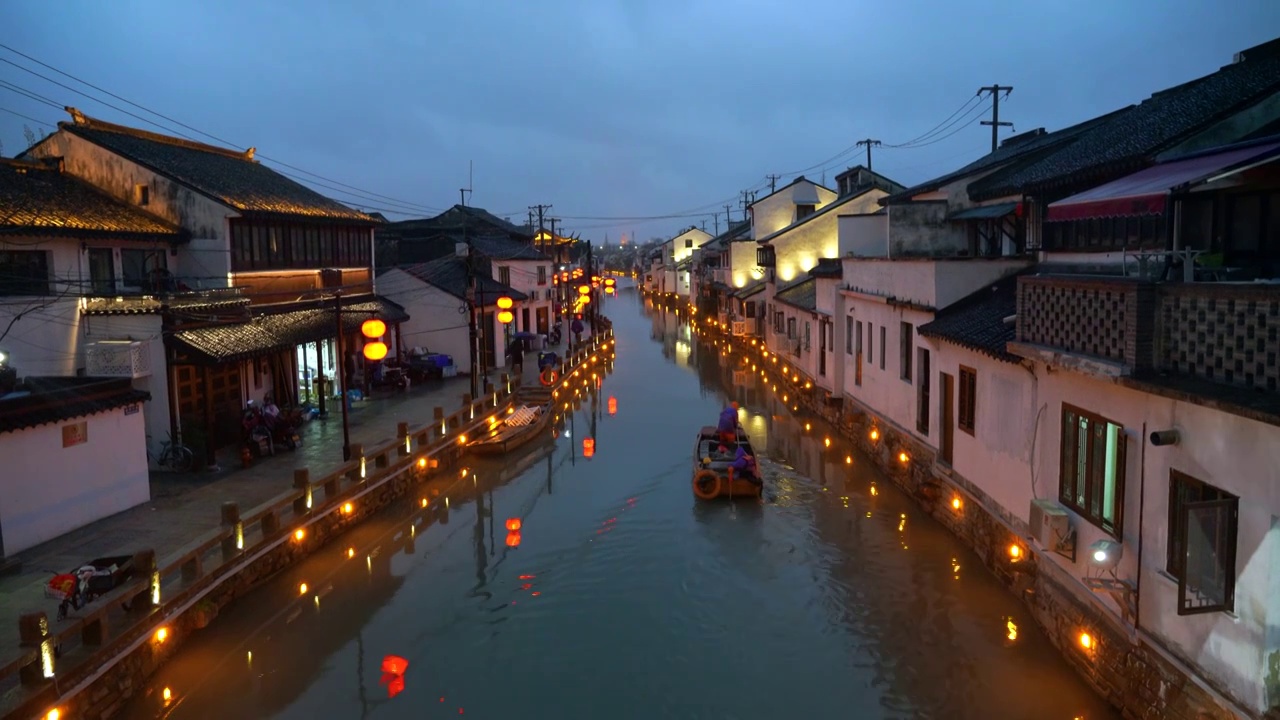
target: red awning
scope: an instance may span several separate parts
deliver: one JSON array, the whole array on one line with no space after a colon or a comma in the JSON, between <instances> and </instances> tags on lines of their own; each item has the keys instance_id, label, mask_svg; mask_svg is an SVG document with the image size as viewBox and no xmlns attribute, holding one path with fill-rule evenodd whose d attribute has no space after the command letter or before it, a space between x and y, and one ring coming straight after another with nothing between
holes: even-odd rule
<instances>
[{"instance_id":1,"label":"red awning","mask_svg":"<svg viewBox=\"0 0 1280 720\"><path fill-rule=\"evenodd\" d=\"M1047 221L1063 221L1110 217L1130 217L1164 213L1167 198L1171 190L1203 181L1234 166L1251 164L1264 157L1280 155L1280 142L1235 149L1162 163L1048 205Z\"/></svg>"}]
</instances>

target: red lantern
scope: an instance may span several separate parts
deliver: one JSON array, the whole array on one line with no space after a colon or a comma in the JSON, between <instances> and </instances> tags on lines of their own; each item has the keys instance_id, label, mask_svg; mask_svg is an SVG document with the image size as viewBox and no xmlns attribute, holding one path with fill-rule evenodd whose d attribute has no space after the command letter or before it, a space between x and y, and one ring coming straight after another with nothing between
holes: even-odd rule
<instances>
[{"instance_id":1,"label":"red lantern","mask_svg":"<svg viewBox=\"0 0 1280 720\"><path fill-rule=\"evenodd\" d=\"M517 531L521 530L522 526L522 521L518 518L509 518L506 522L506 529L509 531Z\"/></svg>"},{"instance_id":2,"label":"red lantern","mask_svg":"<svg viewBox=\"0 0 1280 720\"><path fill-rule=\"evenodd\" d=\"M508 547L515 548L519 546L521 542L521 533L518 531L510 531L506 538L506 544Z\"/></svg>"}]
</instances>

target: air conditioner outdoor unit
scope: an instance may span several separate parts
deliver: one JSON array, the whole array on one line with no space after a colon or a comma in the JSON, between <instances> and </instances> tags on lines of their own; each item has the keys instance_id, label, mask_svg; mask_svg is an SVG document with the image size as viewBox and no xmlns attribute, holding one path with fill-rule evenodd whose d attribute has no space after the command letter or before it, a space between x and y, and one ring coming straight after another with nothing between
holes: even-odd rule
<instances>
[{"instance_id":1,"label":"air conditioner outdoor unit","mask_svg":"<svg viewBox=\"0 0 1280 720\"><path fill-rule=\"evenodd\" d=\"M1033 537L1044 549L1055 550L1068 540L1071 534L1070 519L1066 508L1056 501L1051 499L1034 499L1031 504L1029 518L1030 531Z\"/></svg>"}]
</instances>

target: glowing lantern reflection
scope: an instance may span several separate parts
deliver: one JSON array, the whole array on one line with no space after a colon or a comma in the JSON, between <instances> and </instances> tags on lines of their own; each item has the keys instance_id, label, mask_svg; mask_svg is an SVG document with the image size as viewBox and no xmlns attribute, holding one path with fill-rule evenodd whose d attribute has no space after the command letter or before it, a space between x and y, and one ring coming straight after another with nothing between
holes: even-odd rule
<instances>
[{"instance_id":1,"label":"glowing lantern reflection","mask_svg":"<svg viewBox=\"0 0 1280 720\"><path fill-rule=\"evenodd\" d=\"M522 521L518 518L509 518L506 522L506 529L509 531L517 531L521 530L522 526Z\"/></svg>"},{"instance_id":2,"label":"glowing lantern reflection","mask_svg":"<svg viewBox=\"0 0 1280 720\"><path fill-rule=\"evenodd\" d=\"M583 439L583 455L585 458L589 458L593 457L595 449L595 442L593 438L588 437Z\"/></svg>"},{"instance_id":3,"label":"glowing lantern reflection","mask_svg":"<svg viewBox=\"0 0 1280 720\"><path fill-rule=\"evenodd\" d=\"M382 672L394 675L403 675L407 670L408 664L408 660L402 657L394 655L388 655L383 658L381 669Z\"/></svg>"},{"instance_id":4,"label":"glowing lantern reflection","mask_svg":"<svg viewBox=\"0 0 1280 720\"><path fill-rule=\"evenodd\" d=\"M617 409L617 398L612 396L608 398L607 405L607 411L609 415L616 415Z\"/></svg>"},{"instance_id":5,"label":"glowing lantern reflection","mask_svg":"<svg viewBox=\"0 0 1280 720\"><path fill-rule=\"evenodd\" d=\"M408 670L408 660L402 657L394 655L386 655L383 660L381 666L382 674L379 682L388 687L388 698L393 698L405 689L404 673Z\"/></svg>"},{"instance_id":6,"label":"glowing lantern reflection","mask_svg":"<svg viewBox=\"0 0 1280 720\"><path fill-rule=\"evenodd\" d=\"M587 285L579 285L578 290L579 294L583 295L587 295L590 291L590 287Z\"/></svg>"},{"instance_id":7,"label":"glowing lantern reflection","mask_svg":"<svg viewBox=\"0 0 1280 720\"><path fill-rule=\"evenodd\" d=\"M511 531L507 533L506 544L509 547L514 548L519 547L521 540L521 533L518 531Z\"/></svg>"}]
</instances>

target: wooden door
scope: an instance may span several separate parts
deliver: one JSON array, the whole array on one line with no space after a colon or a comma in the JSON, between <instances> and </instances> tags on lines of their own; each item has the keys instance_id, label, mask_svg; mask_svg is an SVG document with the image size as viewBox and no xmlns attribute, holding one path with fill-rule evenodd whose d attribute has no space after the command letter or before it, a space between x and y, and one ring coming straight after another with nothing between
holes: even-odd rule
<instances>
[{"instance_id":1,"label":"wooden door","mask_svg":"<svg viewBox=\"0 0 1280 720\"><path fill-rule=\"evenodd\" d=\"M953 442L955 422L954 415L954 379L952 375L945 373L940 373L940 383L941 387L940 400L941 459L948 465L952 465L953 455Z\"/></svg>"}]
</instances>

